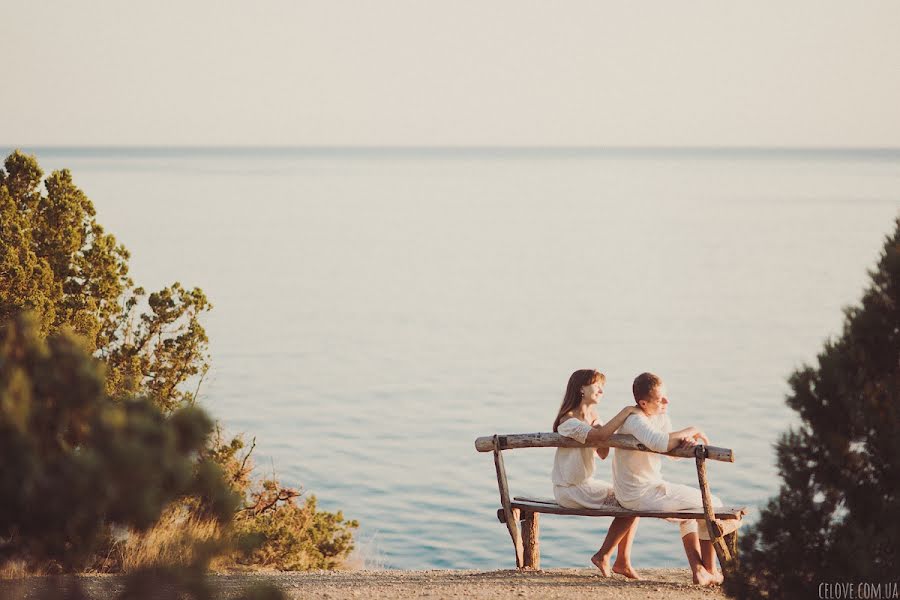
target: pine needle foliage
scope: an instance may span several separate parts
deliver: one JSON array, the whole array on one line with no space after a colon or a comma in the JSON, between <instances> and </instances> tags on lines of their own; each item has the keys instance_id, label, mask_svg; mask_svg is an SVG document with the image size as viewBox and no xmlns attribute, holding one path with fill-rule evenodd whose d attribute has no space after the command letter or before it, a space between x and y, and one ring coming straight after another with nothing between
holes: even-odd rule
<instances>
[{"instance_id":1,"label":"pine needle foliage","mask_svg":"<svg viewBox=\"0 0 900 600\"><path fill-rule=\"evenodd\" d=\"M358 526L358 521L345 519L341 511L334 513L318 509L316 496L302 494L300 490L283 486L274 474L255 481L250 476L254 468L252 457L255 441L245 451L243 439L238 435L225 444L217 430L210 456L219 464L228 477L234 492L244 499L244 504L238 511L232 523L231 537L233 550L220 564L238 568L259 568L292 571L319 569L333 569L342 567L354 547L352 533Z\"/></svg>"},{"instance_id":2,"label":"pine needle foliage","mask_svg":"<svg viewBox=\"0 0 900 600\"><path fill-rule=\"evenodd\" d=\"M11 432L0 443L4 464L19 463L0 471L0 564L26 564L32 571L45 569L41 561L58 561L57 568L160 573L167 563L185 563L188 569L167 575L187 585L203 585L198 571L214 560L217 564L284 569L333 568L340 565L353 548L351 530L358 525L341 514L318 511L314 495L298 504L299 492L281 485L274 477L252 481L251 449L239 455L245 444L239 436L226 441L204 413L192 406L209 365L208 338L199 319L213 307L201 290L176 283L149 294L129 278L129 251L98 223L92 201L76 186L69 170L54 171L46 178L35 157L15 150L0 169L0 327L8 323L0 366L0 434ZM114 533L122 528L129 531L124 539ZM56 489L51 476L68 487Z\"/></svg>"},{"instance_id":3,"label":"pine needle foliage","mask_svg":"<svg viewBox=\"0 0 900 600\"><path fill-rule=\"evenodd\" d=\"M114 397L141 395L150 399L167 412L194 400L194 391L187 385L192 378L200 376L208 369L208 338L198 318L212 307L200 288L186 289L178 282L148 295L143 288L135 286L128 272L129 251L98 223L93 203L74 183L70 170L56 170L45 179L35 157L16 151L7 157L0 172L0 323L25 309L35 313L42 336L67 327L84 339L90 352L104 360L107 392Z\"/></svg>"},{"instance_id":4,"label":"pine needle foliage","mask_svg":"<svg viewBox=\"0 0 900 600\"><path fill-rule=\"evenodd\" d=\"M0 456L4 457L0 477L0 562L10 559L25 560L38 564L53 560L64 571L78 570L94 554L108 527L126 527L144 531L154 525L169 502L187 496L201 498L207 515L220 522L230 520L236 507L236 497L222 477L221 470L212 460L197 461L197 456L206 446L214 424L201 409L186 406L166 415L149 399L114 400L105 393L102 363L89 355L81 338L64 331L42 339L38 322L27 314L21 314L0 327Z\"/></svg>"},{"instance_id":5,"label":"pine needle foliage","mask_svg":"<svg viewBox=\"0 0 900 600\"><path fill-rule=\"evenodd\" d=\"M826 342L815 366L804 366L791 376L787 404L799 414L800 425L788 430L776 444L777 462L783 483L779 492L762 511L758 523L742 536L740 569L726 581L726 592L737 598L788 598L815 597L819 584L832 582L890 582L900 573L898 554L900 526L900 217L892 234L887 236L879 262L870 273L870 283L859 304L846 309L842 335Z\"/></svg>"}]
</instances>

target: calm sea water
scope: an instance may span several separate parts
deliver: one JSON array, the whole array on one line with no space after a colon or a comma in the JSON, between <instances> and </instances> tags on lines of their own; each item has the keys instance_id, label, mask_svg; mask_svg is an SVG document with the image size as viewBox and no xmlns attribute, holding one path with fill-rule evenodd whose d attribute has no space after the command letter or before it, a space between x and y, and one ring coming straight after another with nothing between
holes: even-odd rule
<instances>
[{"instance_id":1,"label":"calm sea water","mask_svg":"<svg viewBox=\"0 0 900 600\"><path fill-rule=\"evenodd\" d=\"M735 448L737 463L710 465L711 488L729 503L759 506L778 489L772 443L795 419L783 403L790 371L815 357L825 339L840 332L843 306L857 301L900 207L900 152L626 151L163 149L33 149L46 170L67 166L98 208L99 220L132 251L132 273L138 283L152 289L176 281L202 287L216 306L207 321L214 367L202 390L202 401L231 431L257 437L257 467L318 496L321 505L361 521L358 539L369 563L399 568L500 568L514 565L511 541L495 516L498 494L491 456L473 450L477 435L549 430L570 371L598 367L610 378L598 412L606 419L630 401L630 382L639 371L654 370L668 381L673 423L703 427L715 444ZM604 537L609 520L546 516L541 523L543 566L584 566ZM638 568L685 565L676 525L644 519L637 536L634 562ZM549 496L552 449L507 452L511 491ZM673 481L696 483L692 461L671 461L663 467ZM609 479L609 464L598 462L598 477Z\"/></svg>"}]
</instances>

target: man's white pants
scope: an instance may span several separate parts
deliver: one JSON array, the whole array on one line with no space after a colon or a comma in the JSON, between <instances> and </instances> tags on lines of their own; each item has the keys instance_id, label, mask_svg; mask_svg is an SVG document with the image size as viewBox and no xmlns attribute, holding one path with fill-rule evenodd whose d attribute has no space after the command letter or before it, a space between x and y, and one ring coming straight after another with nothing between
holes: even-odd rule
<instances>
[{"instance_id":1,"label":"man's white pants","mask_svg":"<svg viewBox=\"0 0 900 600\"><path fill-rule=\"evenodd\" d=\"M696 509L698 513L703 511L702 496L700 490L686 485L664 482L650 489L635 501L625 502L618 500L622 506L630 510L657 511L664 512ZM709 540L710 537L705 520L685 519L668 519L679 524L682 537L691 533L698 533L700 540ZM723 529L723 536L736 530L740 524L739 520L719 521ZM713 507L722 507L724 503L716 496L711 494L711 500Z\"/></svg>"}]
</instances>

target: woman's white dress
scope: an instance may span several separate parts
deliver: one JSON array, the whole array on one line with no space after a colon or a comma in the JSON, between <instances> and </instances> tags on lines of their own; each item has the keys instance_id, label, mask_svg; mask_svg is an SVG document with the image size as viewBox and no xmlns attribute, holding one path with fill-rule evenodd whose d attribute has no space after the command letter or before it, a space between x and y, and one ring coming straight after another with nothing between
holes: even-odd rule
<instances>
[{"instance_id":1,"label":"woman's white dress","mask_svg":"<svg viewBox=\"0 0 900 600\"><path fill-rule=\"evenodd\" d=\"M560 448L556 450L552 475L554 490L554 498L559 505L568 508L578 508L601 509L618 506L611 483L593 478L596 453L594 448ZM557 430L559 434L584 443L593 426L575 418L570 418L559 425Z\"/></svg>"}]
</instances>

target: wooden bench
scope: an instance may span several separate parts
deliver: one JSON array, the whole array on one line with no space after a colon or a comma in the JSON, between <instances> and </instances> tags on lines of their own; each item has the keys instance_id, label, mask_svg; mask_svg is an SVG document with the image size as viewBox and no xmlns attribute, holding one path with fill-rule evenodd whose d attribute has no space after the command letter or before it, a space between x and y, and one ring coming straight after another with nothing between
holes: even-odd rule
<instances>
[{"instance_id":1,"label":"wooden bench","mask_svg":"<svg viewBox=\"0 0 900 600\"><path fill-rule=\"evenodd\" d=\"M695 459L703 505L697 509L673 512L631 511L616 505L602 510L564 508L551 500L518 496L511 498L508 486L502 451L521 448L550 447L584 448L589 447L607 447L648 452L653 452L631 435L614 434L604 443L584 444L556 433L530 433L486 436L477 438L475 442L476 451L493 453L499 490L501 507L497 512L498 519L507 526L515 549L517 569L540 569L538 517L540 513L600 517L616 517L623 516L659 518L705 519L719 561L725 570L736 557L736 531L723 537L720 522L727 520L740 520L747 511L746 507L723 507L713 510L705 463L706 459L727 462L735 462L732 449L700 445L690 448L677 448L664 454L671 456Z\"/></svg>"}]
</instances>

